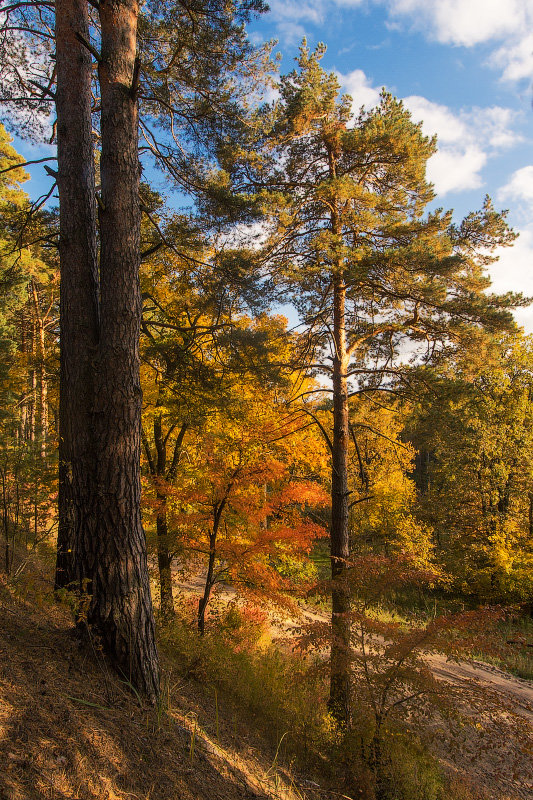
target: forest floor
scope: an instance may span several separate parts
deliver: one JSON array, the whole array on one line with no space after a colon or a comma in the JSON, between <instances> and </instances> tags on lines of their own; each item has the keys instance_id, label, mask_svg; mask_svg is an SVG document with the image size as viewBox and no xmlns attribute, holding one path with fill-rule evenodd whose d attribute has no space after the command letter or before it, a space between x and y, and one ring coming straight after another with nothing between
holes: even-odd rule
<instances>
[{"instance_id":1,"label":"forest floor","mask_svg":"<svg viewBox=\"0 0 533 800\"><path fill-rule=\"evenodd\" d=\"M144 708L118 677L110 671L97 649L81 643L73 631L71 610L53 603L34 588L20 596L0 576L0 800L214 800L240 800L251 797L284 800L301 800L307 793L290 787L290 778L272 767L275 756L269 743L262 739L252 718L232 704L230 698L218 697L217 726L213 693L192 680L178 680L172 685L173 665L169 659L162 658L168 690L163 708Z\"/></svg>"},{"instance_id":2,"label":"forest floor","mask_svg":"<svg viewBox=\"0 0 533 800\"><path fill-rule=\"evenodd\" d=\"M293 774L279 766L271 739L263 734L260 721L220 691L215 702L214 688L182 673L167 651L163 656L164 684L168 689L159 708L146 708L131 694L126 683L110 672L97 647L82 643L73 632L71 609L50 602L50 586L20 582L17 592L10 583L0 578L0 800L233 800L256 797L283 800L339 800L343 791L312 785L307 775ZM469 779L482 793L470 795L495 800L530 800L533 789L533 684L484 665L447 663L444 657L432 656L431 668L446 689L446 697L456 714L441 714L432 707L413 726L450 772Z\"/></svg>"}]
</instances>

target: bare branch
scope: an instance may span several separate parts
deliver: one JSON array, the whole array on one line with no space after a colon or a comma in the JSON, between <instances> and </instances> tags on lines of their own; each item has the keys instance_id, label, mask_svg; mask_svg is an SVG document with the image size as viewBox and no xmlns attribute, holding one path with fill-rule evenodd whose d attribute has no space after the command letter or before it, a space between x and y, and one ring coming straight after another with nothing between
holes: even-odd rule
<instances>
[{"instance_id":1,"label":"bare branch","mask_svg":"<svg viewBox=\"0 0 533 800\"><path fill-rule=\"evenodd\" d=\"M85 39L82 35L76 32L75 36L78 41L86 47L86 48L93 56L98 63L101 63L102 60L101 55L92 44Z\"/></svg>"},{"instance_id":2,"label":"bare branch","mask_svg":"<svg viewBox=\"0 0 533 800\"><path fill-rule=\"evenodd\" d=\"M22 168L32 165L42 163L49 161L56 161L58 157L52 156L44 158L35 160L27 161L22 163L18 163L2 169L0 170L0 174L8 172L15 169Z\"/></svg>"}]
</instances>

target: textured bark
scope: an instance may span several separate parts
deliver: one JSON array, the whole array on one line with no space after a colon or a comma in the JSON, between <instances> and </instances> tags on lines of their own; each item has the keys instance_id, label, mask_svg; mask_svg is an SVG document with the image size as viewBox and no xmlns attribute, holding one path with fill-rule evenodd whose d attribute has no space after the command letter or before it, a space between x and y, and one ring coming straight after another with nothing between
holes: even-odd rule
<instances>
[{"instance_id":1,"label":"textured bark","mask_svg":"<svg viewBox=\"0 0 533 800\"><path fill-rule=\"evenodd\" d=\"M78 40L76 34L89 39L87 0L57 0L55 8L56 24L58 183L60 210L60 260L61 282L60 297L59 524L55 587L63 587L74 582L83 587L90 579L85 549L95 536L94 501L95 462L91 405L93 393L92 364L98 340L98 286L94 165L90 100L92 65L90 54Z\"/></svg>"},{"instance_id":2,"label":"textured bark","mask_svg":"<svg viewBox=\"0 0 533 800\"><path fill-rule=\"evenodd\" d=\"M199 599L198 614L198 627L199 633L203 636L205 632L205 614L212 590L216 582L216 578L214 574L214 570L216 559L216 551L217 539L223 512L232 488L232 483L227 488L226 493L222 500L213 507L213 526L209 536L209 558L203 596Z\"/></svg>"},{"instance_id":3,"label":"textured bark","mask_svg":"<svg viewBox=\"0 0 533 800\"><path fill-rule=\"evenodd\" d=\"M216 556L216 544L217 532L215 531L210 534L209 541L209 553L208 568L205 583L203 596L200 598L198 608L198 632L203 636L205 632L205 613L209 600L213 586L214 567Z\"/></svg>"},{"instance_id":4,"label":"textured bark","mask_svg":"<svg viewBox=\"0 0 533 800\"><path fill-rule=\"evenodd\" d=\"M169 548L167 511L166 504L166 493L158 487L157 494L159 509L156 520L158 567L160 583L160 606L163 617L170 618L174 612L171 567L172 559ZM156 451L155 474L159 479L166 477L166 470L167 450L166 443L162 430L162 414L157 413L154 420L154 439Z\"/></svg>"},{"instance_id":5,"label":"textured bark","mask_svg":"<svg viewBox=\"0 0 533 800\"><path fill-rule=\"evenodd\" d=\"M157 543L158 567L160 587L160 607L162 616L166 619L170 619L174 614L174 606L172 582L172 557L169 550L168 539L168 529L167 514L166 509L157 514L156 521ZM164 502L164 499L158 493L158 499Z\"/></svg>"},{"instance_id":6,"label":"textured bark","mask_svg":"<svg viewBox=\"0 0 533 800\"><path fill-rule=\"evenodd\" d=\"M96 539L91 603L87 620L98 627L106 650L127 679L153 701L159 693L159 673L146 554L146 546L140 511L140 490L141 394L139 368L139 337L141 313L139 278L140 252L140 221L137 100L135 88L138 3L134 0L105 0L99 4L101 27L101 60L99 64L101 103L101 150L100 263L100 337L96 375L95 428L98 453L98 535Z\"/></svg>"},{"instance_id":7,"label":"textured bark","mask_svg":"<svg viewBox=\"0 0 533 800\"><path fill-rule=\"evenodd\" d=\"M348 457L349 425L347 376L348 366L345 326L345 299L346 289L342 277L337 274L334 278L334 321L335 355L333 365L333 408L334 419L332 465L332 516L330 538L332 585L332 631L330 693L329 704L330 711L343 726L350 723L350 594L346 576L349 553L349 524Z\"/></svg>"},{"instance_id":8,"label":"textured bark","mask_svg":"<svg viewBox=\"0 0 533 800\"><path fill-rule=\"evenodd\" d=\"M156 518L157 546L160 589L160 607L163 617L170 618L174 615L174 605L171 570L173 557L170 547L168 524L167 493L162 486L163 481L170 484L175 479L183 442L189 423L182 423L174 444L172 457L170 465L167 470L167 450L169 438L176 426L172 425L165 435L163 434L162 415L160 411L155 415L153 425L153 433L155 453L152 453L150 444L142 428L141 430L142 442L145 450L150 474L156 487L156 495L158 503L158 510Z\"/></svg>"}]
</instances>

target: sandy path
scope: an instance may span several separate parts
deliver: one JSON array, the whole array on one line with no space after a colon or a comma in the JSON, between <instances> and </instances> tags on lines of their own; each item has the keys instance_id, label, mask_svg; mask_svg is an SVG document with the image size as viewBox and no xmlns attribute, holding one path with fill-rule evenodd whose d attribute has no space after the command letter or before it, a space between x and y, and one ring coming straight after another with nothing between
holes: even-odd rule
<instances>
[{"instance_id":1,"label":"sandy path","mask_svg":"<svg viewBox=\"0 0 533 800\"><path fill-rule=\"evenodd\" d=\"M447 661L445 657L437 654L431 654L425 658L436 678L447 683L451 683L459 687L467 685L473 681L480 686L500 693L505 697L514 701L516 711L533 723L533 682L516 677L497 668L479 661L467 662L455 662Z\"/></svg>"},{"instance_id":2,"label":"sandy path","mask_svg":"<svg viewBox=\"0 0 533 800\"><path fill-rule=\"evenodd\" d=\"M503 697L514 701L517 712L533 723L533 681L524 680L481 661L457 662L447 660L446 656L437 654L428 654L425 659L437 679L460 688L464 688L473 682L480 687L501 693ZM302 622L325 622L329 619L327 613L308 606L302 608L300 618L285 617L281 622L279 612L271 617L271 632L274 639L290 636L292 631ZM203 592L204 583L201 574L185 582L177 582L176 587L180 593L190 596L200 596ZM216 591L217 597L228 603L234 600L239 596L234 588L225 584L219 584Z\"/></svg>"}]
</instances>

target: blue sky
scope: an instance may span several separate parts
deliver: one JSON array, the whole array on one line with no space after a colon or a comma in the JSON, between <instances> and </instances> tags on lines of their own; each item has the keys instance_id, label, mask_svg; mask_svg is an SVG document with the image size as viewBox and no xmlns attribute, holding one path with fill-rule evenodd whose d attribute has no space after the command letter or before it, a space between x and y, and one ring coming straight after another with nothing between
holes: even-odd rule
<instances>
[{"instance_id":1,"label":"blue sky","mask_svg":"<svg viewBox=\"0 0 533 800\"><path fill-rule=\"evenodd\" d=\"M439 151L430 161L427 169L438 195L438 205L454 209L457 219L481 206L486 192L492 197L497 208L509 208L509 220L520 236L515 246L502 252L500 261L491 268L494 291L514 290L533 295L533 0L300 0L270 0L270 12L249 27L254 42L276 37L283 57L282 71L290 70L303 35L312 48L321 40L329 47L322 64L337 73L343 89L354 98L354 108L374 106L382 85L405 102L415 119L423 121L424 132L438 135ZM520 310L516 315L527 331L533 333L533 309Z\"/></svg>"},{"instance_id":2,"label":"blue sky","mask_svg":"<svg viewBox=\"0 0 533 800\"><path fill-rule=\"evenodd\" d=\"M290 71L303 35L311 47L322 41L329 47L322 65L336 72L343 89L353 96L355 108L374 105L382 85L403 100L417 120L422 120L425 132L438 135L439 152L430 160L428 170L438 195L438 205L454 209L457 219L481 206L485 193L490 194L498 208L508 208L510 222L521 235L513 248L502 252L500 262L491 268L495 291L517 290L533 297L533 0L300 0L270 0L270 12L252 23L248 29L254 42L275 38L283 57L281 71ZM28 158L38 158L52 150L15 141L15 146ZM36 180L25 186L34 198L43 184L41 167L31 169ZM528 332L533 332L533 309L520 310L516 316Z\"/></svg>"}]
</instances>

